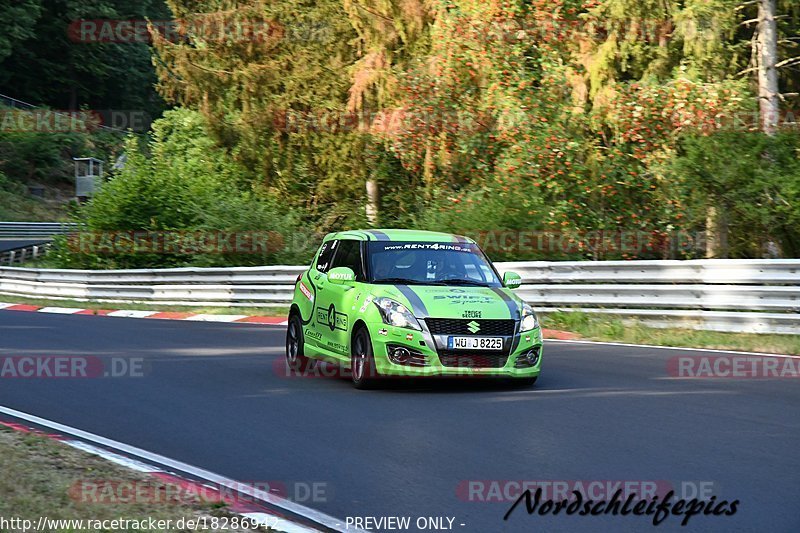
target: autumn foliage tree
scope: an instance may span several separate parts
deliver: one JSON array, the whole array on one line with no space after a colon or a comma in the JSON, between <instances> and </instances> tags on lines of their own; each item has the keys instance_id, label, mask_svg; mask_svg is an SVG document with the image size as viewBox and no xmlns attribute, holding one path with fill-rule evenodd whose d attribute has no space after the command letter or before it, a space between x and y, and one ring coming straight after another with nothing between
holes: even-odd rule
<instances>
[{"instance_id":1,"label":"autumn foliage tree","mask_svg":"<svg viewBox=\"0 0 800 533\"><path fill-rule=\"evenodd\" d=\"M634 232L653 242L646 251L574 249L566 257L682 257L705 253L700 247L676 250L662 245L679 232L702 234L707 226L706 208L715 205L715 190L677 170L693 139L733 134L757 145L753 117L758 108L753 74L751 5L732 0L644 0L323 0L316 2L249 0L168 0L174 15L186 24L179 40L155 39L159 91L173 103L199 109L206 118L209 134L252 174L252 179L304 213L321 230L367 223L409 225L460 231L537 229L577 239L591 231ZM782 54L796 44L797 8L778 1ZM781 73L785 109L791 109L798 77L789 67ZM735 254L754 254L756 248L744 246ZM784 149L797 137L781 137ZM771 238L762 230L754 240ZM796 180L790 171L779 179Z\"/></svg>"}]
</instances>

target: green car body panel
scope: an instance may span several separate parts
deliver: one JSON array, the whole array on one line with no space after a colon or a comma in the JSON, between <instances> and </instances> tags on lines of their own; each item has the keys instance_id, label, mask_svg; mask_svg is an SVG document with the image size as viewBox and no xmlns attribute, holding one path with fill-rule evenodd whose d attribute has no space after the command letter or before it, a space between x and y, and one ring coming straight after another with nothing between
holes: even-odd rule
<instances>
[{"instance_id":1,"label":"green car body panel","mask_svg":"<svg viewBox=\"0 0 800 533\"><path fill-rule=\"evenodd\" d=\"M290 315L298 316L302 325L304 354L307 358L329 361L348 368L351 362L351 347L355 330L366 327L372 346L375 369L380 376L488 376L531 379L539 375L541 364L542 336L538 321L533 329L520 333L524 302L508 288L519 286L519 276L506 274L505 286L445 286L438 284L371 283L365 280L333 278L348 278L347 269L334 268L336 250L330 251L344 241L358 241L363 255L368 247L361 242L436 243L455 243L478 248L472 239L443 233L407 230L387 230L340 231L326 236L311 265L296 281ZM432 332L430 325L435 319L444 319L467 329L466 336L482 336L482 325L513 322L513 331L502 331L503 349L496 352L473 350L468 354L448 349L449 335L438 331ZM375 298L390 298L410 310L421 326L422 331L388 324L375 302ZM406 347L419 364L399 364L390 357L389 348ZM490 363L486 364L483 355L488 355ZM468 365L458 364L465 359Z\"/></svg>"}]
</instances>

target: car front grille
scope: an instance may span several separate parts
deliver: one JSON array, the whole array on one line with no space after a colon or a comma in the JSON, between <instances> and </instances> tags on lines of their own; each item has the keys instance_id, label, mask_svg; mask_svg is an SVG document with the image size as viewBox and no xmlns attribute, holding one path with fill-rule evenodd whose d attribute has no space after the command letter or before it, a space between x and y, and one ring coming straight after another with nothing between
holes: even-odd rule
<instances>
[{"instance_id":1,"label":"car front grille","mask_svg":"<svg viewBox=\"0 0 800 533\"><path fill-rule=\"evenodd\" d=\"M434 335L459 335L482 336L510 336L514 335L515 323L514 319L456 319L434 318L427 318L425 321L430 331ZM476 324L479 329L474 331Z\"/></svg>"},{"instance_id":2,"label":"car front grille","mask_svg":"<svg viewBox=\"0 0 800 533\"><path fill-rule=\"evenodd\" d=\"M499 368L504 367L508 359L508 355L504 353L465 353L453 350L439 350L439 358L442 365L446 367L465 368Z\"/></svg>"}]
</instances>

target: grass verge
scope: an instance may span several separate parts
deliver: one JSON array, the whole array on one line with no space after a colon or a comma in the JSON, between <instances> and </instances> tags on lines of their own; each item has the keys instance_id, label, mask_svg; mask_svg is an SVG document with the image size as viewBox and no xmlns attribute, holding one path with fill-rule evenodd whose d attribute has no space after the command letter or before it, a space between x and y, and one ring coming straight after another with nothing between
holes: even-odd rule
<instances>
[{"instance_id":1,"label":"grass verge","mask_svg":"<svg viewBox=\"0 0 800 533\"><path fill-rule=\"evenodd\" d=\"M37 298L31 298L13 295L0 294L0 302L32 305L44 307L58 307L101 310L106 309L116 309L171 312L185 312L201 314L230 314L254 316L263 316L286 317L289 310L288 306L284 307L202 307L159 304L98 302L70 300L61 300Z\"/></svg>"},{"instance_id":2,"label":"grass verge","mask_svg":"<svg viewBox=\"0 0 800 533\"><path fill-rule=\"evenodd\" d=\"M234 517L221 504L204 501L191 502L185 499L152 497L151 494L163 494L167 487L154 477L121 467L106 460L45 437L23 433L2 427L0 431L0 509L0 515L7 520L14 518L32 520L35 525L41 516L51 520L111 520L122 519L142 521L151 517L156 520L170 520L177 526L180 519L205 519L210 522L213 517L228 521ZM53 525L47 530L54 531L82 530L74 525L60 528ZM228 533L235 531L275 531L261 527L257 529L224 529ZM148 529L117 528L113 531L129 531L140 533ZM88 487L107 487L94 491L84 491ZM172 526L164 531L185 531ZM136 493L126 490L132 487L142 492ZM138 497L129 498L132 493ZM117 489L109 491L112 486Z\"/></svg>"},{"instance_id":3,"label":"grass verge","mask_svg":"<svg viewBox=\"0 0 800 533\"><path fill-rule=\"evenodd\" d=\"M638 322L626 320L616 317L591 315L587 313L569 312L555 312L540 315L543 327L573 332L588 340L694 348L702 348L773 353L778 354L800 355L800 336L788 335L741 333L731 333L672 328L666 329L648 327Z\"/></svg>"},{"instance_id":4,"label":"grass verge","mask_svg":"<svg viewBox=\"0 0 800 533\"><path fill-rule=\"evenodd\" d=\"M8 184L3 185L2 176L0 174L0 220L7 221L58 221L64 219L68 212L66 203L55 200L42 200L29 195L25 187L14 183L14 191L8 190ZM50 188L47 193L51 193L54 189Z\"/></svg>"}]
</instances>

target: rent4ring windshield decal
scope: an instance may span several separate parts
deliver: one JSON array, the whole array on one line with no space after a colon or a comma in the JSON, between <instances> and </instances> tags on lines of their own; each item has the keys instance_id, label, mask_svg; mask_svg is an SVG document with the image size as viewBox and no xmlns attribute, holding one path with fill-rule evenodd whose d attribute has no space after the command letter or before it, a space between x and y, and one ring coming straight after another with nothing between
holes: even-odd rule
<instances>
[{"instance_id":1,"label":"rent4ring windshield decal","mask_svg":"<svg viewBox=\"0 0 800 533\"><path fill-rule=\"evenodd\" d=\"M410 243L370 243L370 245L379 251L416 250L451 251L457 252L474 253L477 251L477 245L469 243L441 243L437 242L431 243Z\"/></svg>"}]
</instances>

